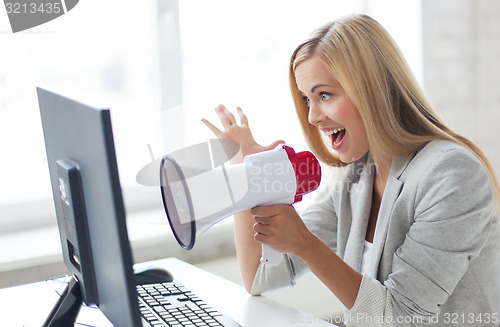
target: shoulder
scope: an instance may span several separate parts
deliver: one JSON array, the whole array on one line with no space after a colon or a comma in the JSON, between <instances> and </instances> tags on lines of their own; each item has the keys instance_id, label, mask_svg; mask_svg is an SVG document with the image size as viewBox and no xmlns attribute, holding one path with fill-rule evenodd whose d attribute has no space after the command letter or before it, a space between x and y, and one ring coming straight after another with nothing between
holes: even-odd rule
<instances>
[{"instance_id":1,"label":"shoulder","mask_svg":"<svg viewBox=\"0 0 500 327\"><path fill-rule=\"evenodd\" d=\"M417 152L400 178L405 182L405 187L413 189L416 203L420 204L421 210L427 210L429 206L435 205L439 202L443 205L447 203L446 207L450 210L457 211L461 208L465 211L473 207L482 206L493 207L496 202L488 173L485 167L475 154L466 148L454 142L441 140L436 140L430 142Z\"/></svg>"},{"instance_id":2,"label":"shoulder","mask_svg":"<svg viewBox=\"0 0 500 327\"><path fill-rule=\"evenodd\" d=\"M485 167L477 157L477 156L468 149L461 145L451 141L443 140L434 140L429 142L418 151L417 151L409 162L405 173L416 171L420 171L422 174L427 175L431 172L436 173L436 171L455 171L459 170L471 172L479 172L487 174Z\"/></svg>"}]
</instances>

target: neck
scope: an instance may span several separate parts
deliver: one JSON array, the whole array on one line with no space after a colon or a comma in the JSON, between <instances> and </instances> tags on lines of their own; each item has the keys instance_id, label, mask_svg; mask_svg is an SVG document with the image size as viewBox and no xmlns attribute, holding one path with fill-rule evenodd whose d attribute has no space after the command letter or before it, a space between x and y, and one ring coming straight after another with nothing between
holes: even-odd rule
<instances>
[{"instance_id":1,"label":"neck","mask_svg":"<svg viewBox=\"0 0 500 327\"><path fill-rule=\"evenodd\" d=\"M374 189L381 195L383 194L390 170L392 161L392 158L388 157L378 157L375 163L374 187Z\"/></svg>"}]
</instances>

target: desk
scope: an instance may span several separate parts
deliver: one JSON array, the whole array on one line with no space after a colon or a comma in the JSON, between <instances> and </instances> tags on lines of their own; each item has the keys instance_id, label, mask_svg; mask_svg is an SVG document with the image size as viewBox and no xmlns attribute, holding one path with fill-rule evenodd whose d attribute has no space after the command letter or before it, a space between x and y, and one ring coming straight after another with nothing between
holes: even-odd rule
<instances>
[{"instance_id":1,"label":"desk","mask_svg":"<svg viewBox=\"0 0 500 327\"><path fill-rule=\"evenodd\" d=\"M189 288L207 303L230 316L244 327L287 326L334 326L318 318L283 305L263 296L250 296L243 287L206 271L174 258L168 258L140 264L137 266L152 265L162 267L168 270L173 274L175 282L180 282ZM40 326L58 298L54 290L61 286L53 280L49 280L0 290L0 326L18 327ZM110 324L99 310L83 307L78 318L77 322L85 325L110 326Z\"/></svg>"}]
</instances>

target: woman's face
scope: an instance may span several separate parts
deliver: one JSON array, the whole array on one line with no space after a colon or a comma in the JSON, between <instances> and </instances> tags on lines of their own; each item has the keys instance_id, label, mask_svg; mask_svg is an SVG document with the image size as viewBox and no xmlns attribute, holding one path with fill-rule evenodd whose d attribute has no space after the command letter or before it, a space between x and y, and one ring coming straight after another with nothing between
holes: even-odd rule
<instances>
[{"instance_id":1,"label":"woman's face","mask_svg":"<svg viewBox=\"0 0 500 327\"><path fill-rule=\"evenodd\" d=\"M357 109L348 97L340 83L327 71L318 59L313 57L304 61L297 66L295 72L295 77L299 91L303 94L304 98L309 108L309 113L308 117L309 123L317 127L331 139L331 146L339 155L341 161L349 163L357 160L364 156L369 150L368 140L365 128L360 115Z\"/></svg>"}]
</instances>

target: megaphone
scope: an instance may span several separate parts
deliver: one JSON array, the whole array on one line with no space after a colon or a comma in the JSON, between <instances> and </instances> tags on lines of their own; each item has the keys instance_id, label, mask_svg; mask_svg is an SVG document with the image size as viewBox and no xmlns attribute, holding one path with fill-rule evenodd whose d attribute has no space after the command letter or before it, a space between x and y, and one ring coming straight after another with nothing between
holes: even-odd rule
<instances>
[{"instance_id":1,"label":"megaphone","mask_svg":"<svg viewBox=\"0 0 500 327\"><path fill-rule=\"evenodd\" d=\"M164 206L171 228L178 243L187 250L192 249L196 238L216 223L238 212L261 205L286 204L292 204L301 200L303 195L318 188L321 178L321 169L318 160L311 152L307 151L296 153L291 147L284 145L279 145L274 149L245 156L243 163L226 166L223 164L213 169L207 170L204 164L198 165L192 162L182 162L170 155L166 155L162 158L160 168L160 186ZM278 265L282 254L263 243L261 262L270 265Z\"/></svg>"}]
</instances>

